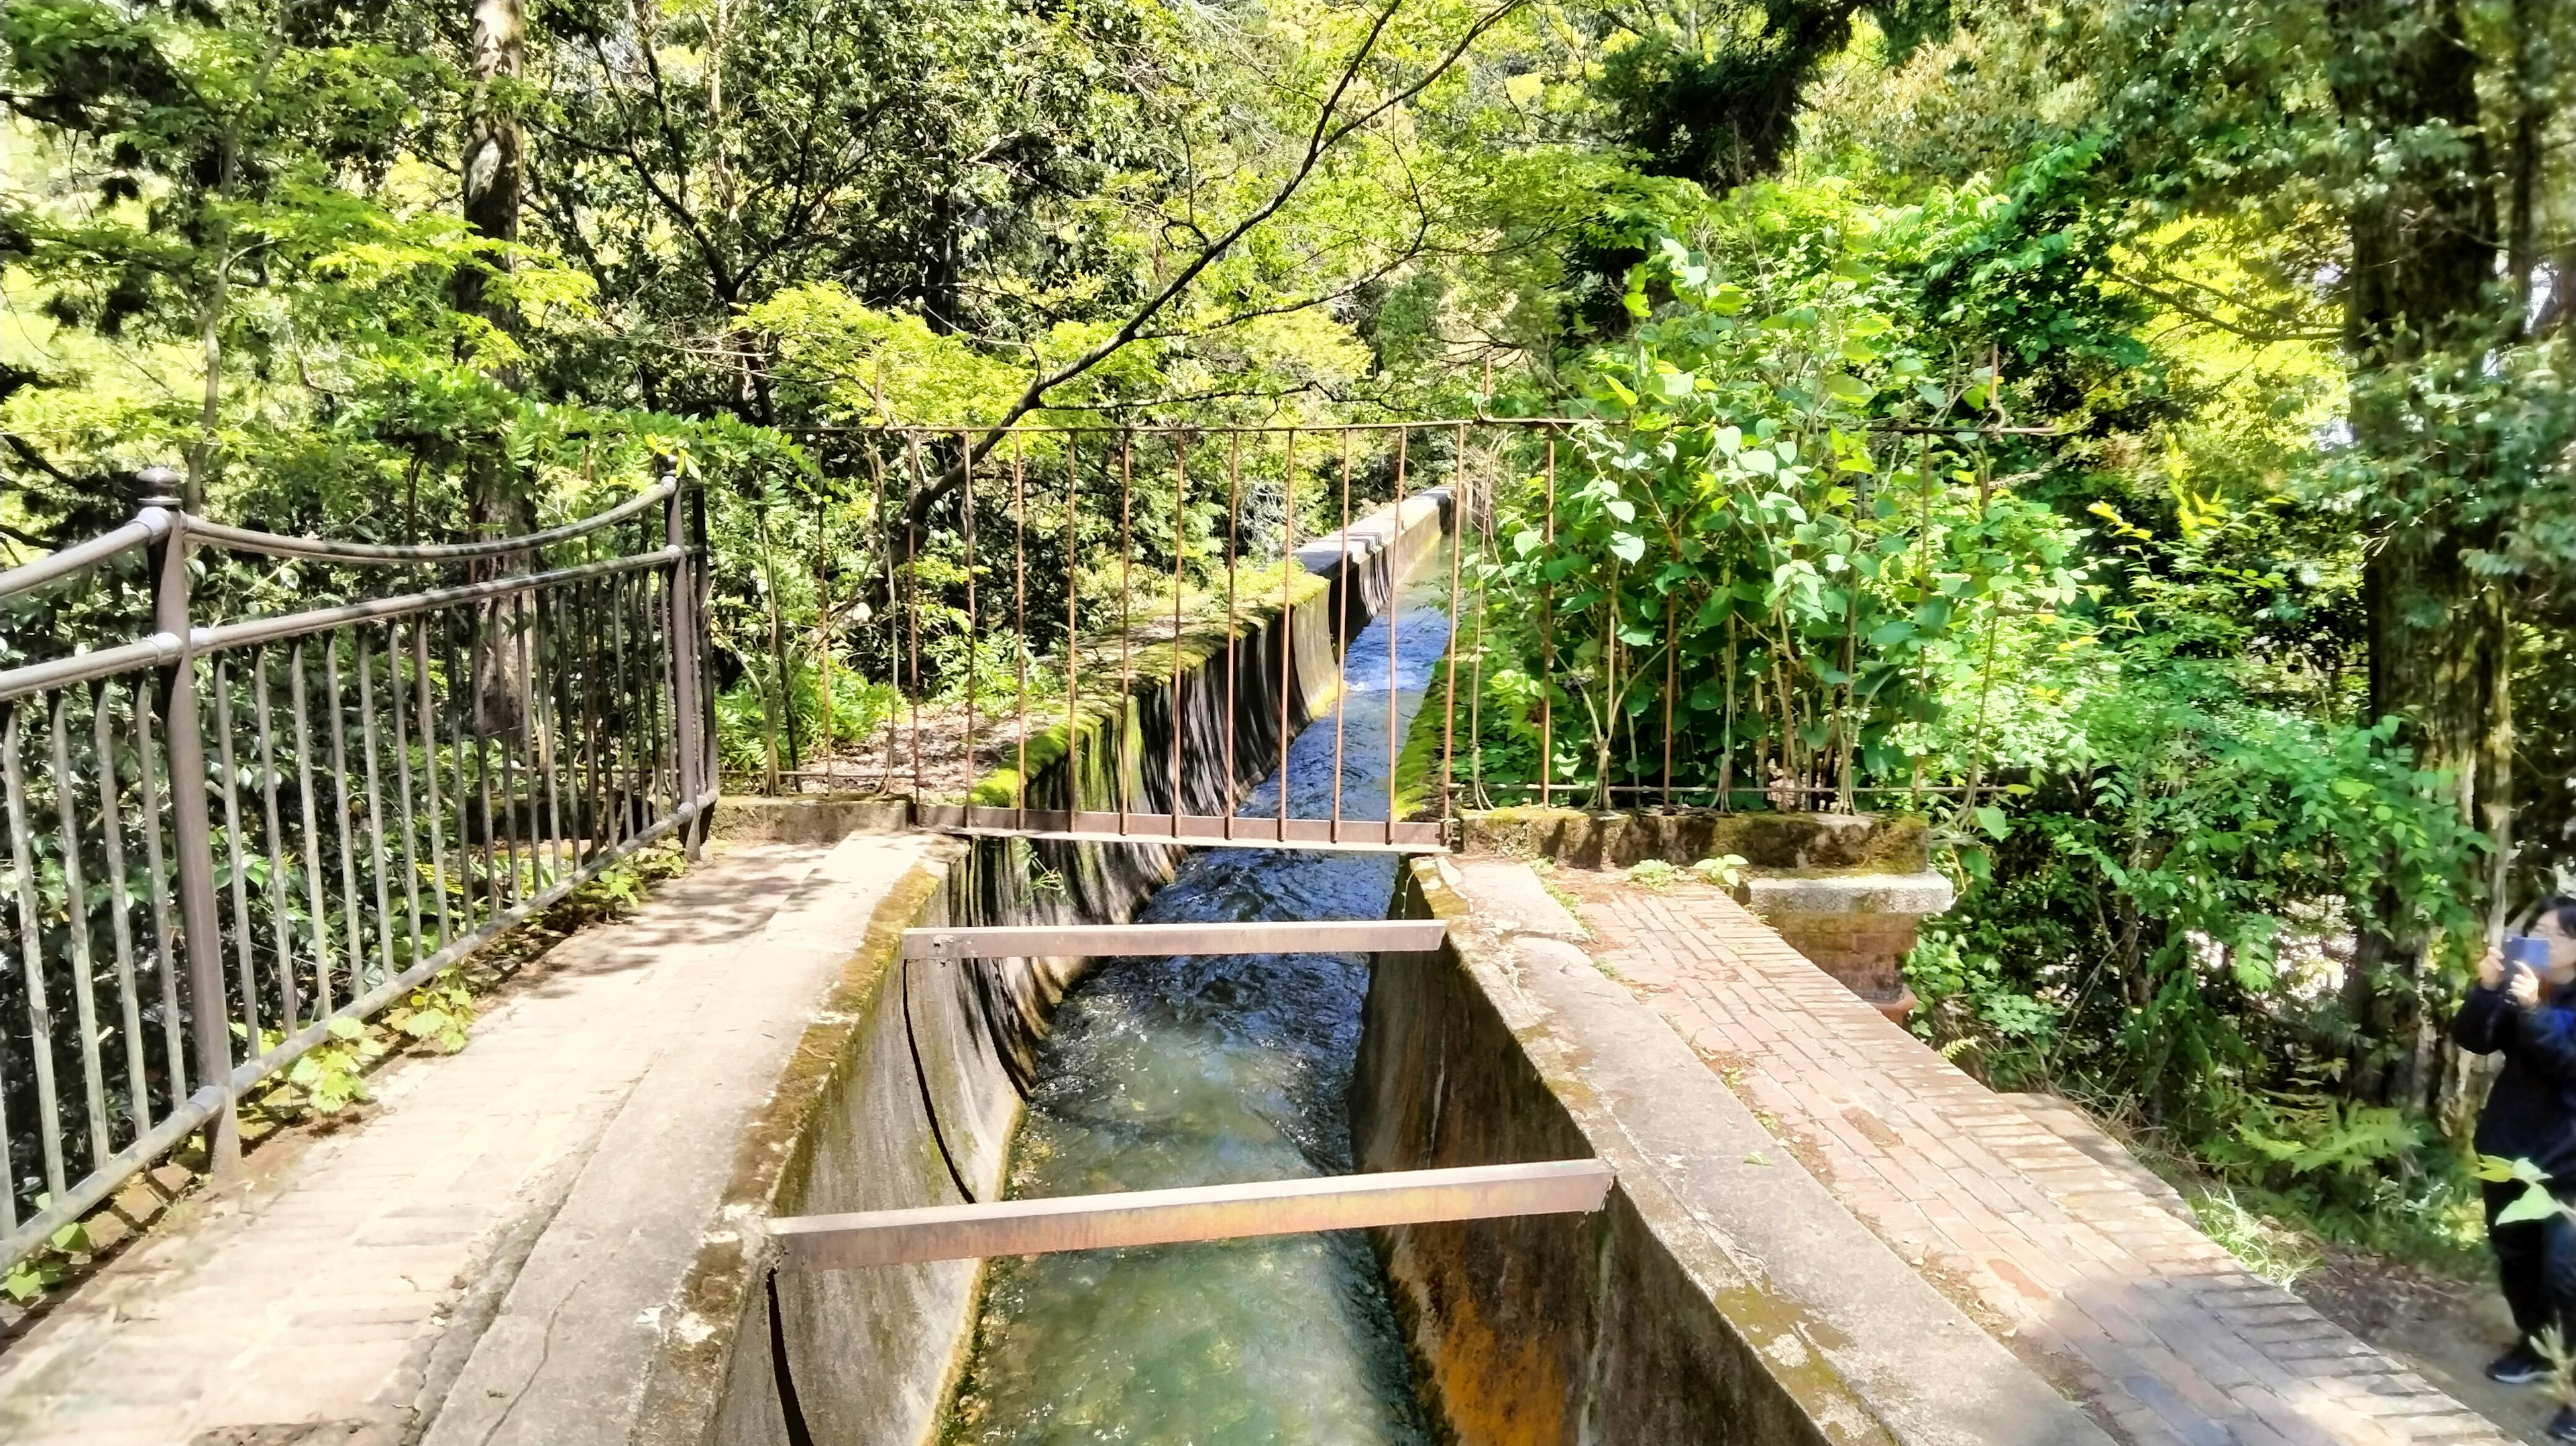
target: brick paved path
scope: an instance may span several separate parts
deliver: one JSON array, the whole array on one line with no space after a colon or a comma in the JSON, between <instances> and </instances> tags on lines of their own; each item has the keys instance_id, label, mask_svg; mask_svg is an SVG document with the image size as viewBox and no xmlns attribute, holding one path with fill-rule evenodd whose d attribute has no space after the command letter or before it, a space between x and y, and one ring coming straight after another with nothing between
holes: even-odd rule
<instances>
[{"instance_id":1,"label":"brick paved path","mask_svg":"<svg viewBox=\"0 0 2576 1446\"><path fill-rule=\"evenodd\" d=\"M220 1199L183 1201L152 1233L81 1286L0 1355L0 1440L23 1446L243 1446L322 1441L390 1446L439 1402L545 1224L646 1074L696 1056L751 1058L762 1035L783 1057L821 983L745 966L779 954L765 939L773 914L832 851L827 845L741 845L662 889L628 921L575 935L502 992L457 1057L399 1059L372 1081L377 1101L356 1124L318 1137L291 1135L252 1154L248 1182ZM733 1140L712 1141L729 1162Z\"/></svg>"},{"instance_id":2,"label":"brick paved path","mask_svg":"<svg viewBox=\"0 0 2576 1446\"><path fill-rule=\"evenodd\" d=\"M1559 874L1580 896L1595 955L1655 1008L1847 1207L1981 1323L2141 1446L2314 1446L2318 1443L2503 1443L2495 1427L2278 1288L2250 1274L2191 1224L2177 1200L2131 1162L2097 1160L2008 1097L1992 1093L1824 974L1723 893L1696 884L1649 896L1608 875Z\"/></svg>"}]
</instances>

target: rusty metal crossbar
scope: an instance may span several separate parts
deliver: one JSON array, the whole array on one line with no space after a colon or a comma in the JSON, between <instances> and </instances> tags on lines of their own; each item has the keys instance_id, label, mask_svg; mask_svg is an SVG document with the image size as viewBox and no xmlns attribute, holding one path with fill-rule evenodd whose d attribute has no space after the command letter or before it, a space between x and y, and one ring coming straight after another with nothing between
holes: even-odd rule
<instances>
[{"instance_id":1,"label":"rusty metal crossbar","mask_svg":"<svg viewBox=\"0 0 2576 1446\"><path fill-rule=\"evenodd\" d=\"M904 932L903 956L930 959L1138 956L1301 953L1419 953L1438 949L1445 938L1445 925L1437 920L1336 920L1312 921L921 928Z\"/></svg>"},{"instance_id":2,"label":"rusty metal crossbar","mask_svg":"<svg viewBox=\"0 0 2576 1446\"><path fill-rule=\"evenodd\" d=\"M766 1226L790 1267L821 1270L1218 1240L1298 1233L1549 1214L1585 1214L1601 1210L1616 1176L1609 1166L1594 1158L1234 1184L774 1219Z\"/></svg>"},{"instance_id":3,"label":"rusty metal crossbar","mask_svg":"<svg viewBox=\"0 0 2576 1446\"><path fill-rule=\"evenodd\" d=\"M1131 843L1177 842L1200 847L1327 847L1347 852L1388 851L1408 853L1446 851L1444 826L1436 822L1358 823L1315 818L1293 818L1029 809L984 805L914 804L913 817L917 826L962 834Z\"/></svg>"}]
</instances>

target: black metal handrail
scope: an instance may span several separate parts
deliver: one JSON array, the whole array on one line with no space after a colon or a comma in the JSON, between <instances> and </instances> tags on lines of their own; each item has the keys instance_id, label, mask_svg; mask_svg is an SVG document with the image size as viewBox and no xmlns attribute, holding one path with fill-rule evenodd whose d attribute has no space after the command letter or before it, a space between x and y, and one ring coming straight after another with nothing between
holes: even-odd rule
<instances>
[{"instance_id":1,"label":"black metal handrail","mask_svg":"<svg viewBox=\"0 0 2576 1446\"><path fill-rule=\"evenodd\" d=\"M151 547L153 618L133 640L0 671L0 914L0 1199L0 1268L27 1257L145 1168L202 1136L209 1170L237 1167L241 1099L331 1039L340 1022L369 1017L643 846L678 833L695 850L717 791L704 668L706 583L688 493L668 468L660 483L591 518L517 537L404 548L289 537L210 523L155 495L132 523L0 576L0 598L72 580L140 545ZM215 548L365 565L529 558L555 543L607 535L626 521L648 522L605 558L283 614L200 623L191 618L190 552Z\"/></svg>"}]
</instances>

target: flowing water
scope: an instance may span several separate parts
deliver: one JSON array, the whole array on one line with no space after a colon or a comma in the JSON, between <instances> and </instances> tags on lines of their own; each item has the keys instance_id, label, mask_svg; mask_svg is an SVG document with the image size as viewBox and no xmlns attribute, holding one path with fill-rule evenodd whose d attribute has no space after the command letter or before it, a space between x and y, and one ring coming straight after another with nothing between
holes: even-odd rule
<instances>
[{"instance_id":1,"label":"flowing water","mask_svg":"<svg viewBox=\"0 0 2576 1446\"><path fill-rule=\"evenodd\" d=\"M1347 1232L1042 1256L993 1262L974 1353L947 1437L957 1443L1158 1443L1162 1446L1426 1446L1429 1439L1381 1273L1364 1237ZM1299 954L1111 960L1089 973L1060 1004L1015 1149L1008 1189L1021 1198L1347 1173L1351 1164L1346 1108L1369 969L1364 955ZM1354 639L1344 658L1339 769L1345 818L1385 818L1389 729L1408 725L1447 643L1443 560L1430 559L1393 608ZM1394 891L1394 855L1209 848L1192 856L1138 917L1159 922L1381 918ZM1329 810L1335 774L1335 714L1327 713L1293 741L1284 773L1292 811L1313 818ZM1274 775L1244 801L1245 815L1275 814L1282 779Z\"/></svg>"}]
</instances>

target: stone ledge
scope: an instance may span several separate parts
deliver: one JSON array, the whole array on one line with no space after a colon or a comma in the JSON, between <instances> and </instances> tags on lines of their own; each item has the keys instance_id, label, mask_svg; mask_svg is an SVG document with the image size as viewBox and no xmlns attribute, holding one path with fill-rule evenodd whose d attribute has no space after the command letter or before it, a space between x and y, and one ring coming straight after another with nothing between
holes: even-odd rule
<instances>
[{"instance_id":1,"label":"stone ledge","mask_svg":"<svg viewBox=\"0 0 2576 1446\"><path fill-rule=\"evenodd\" d=\"M889 834L910 830L909 803L903 798L853 794L835 794L801 797L721 796L713 808L713 835L731 840L830 844L855 834Z\"/></svg>"},{"instance_id":2,"label":"stone ledge","mask_svg":"<svg viewBox=\"0 0 2576 1446\"><path fill-rule=\"evenodd\" d=\"M1737 901L1765 915L1796 913L1827 915L1903 915L1917 919L1945 912L1955 901L1955 889L1945 876L1929 871L1910 874L1758 875L1748 878L1733 891Z\"/></svg>"},{"instance_id":3,"label":"stone ledge","mask_svg":"<svg viewBox=\"0 0 2576 1446\"><path fill-rule=\"evenodd\" d=\"M1735 854L1757 870L1848 870L1904 874L1928 868L1928 826L1919 818L1859 814L1736 812L1704 810L1592 813L1570 808L1511 807L1467 813L1461 820L1463 852L1517 858L1551 858L1566 866L1589 869L1625 868L1652 858L1686 866L1703 858Z\"/></svg>"},{"instance_id":4,"label":"stone ledge","mask_svg":"<svg viewBox=\"0 0 2576 1446\"><path fill-rule=\"evenodd\" d=\"M1528 868L1431 858L1412 865L1396 914L1448 920L1450 940L1439 954L1382 959L1372 984L1353 1102L1354 1141L1362 1169L1394 1169L1590 1153L1612 1164L1620 1181L1602 1215L1409 1227L1378 1233L1400 1304L1451 1437L1470 1446L1612 1440L1763 1446L1793 1442L2108 1446L2101 1430L1952 1306L1835 1201L1654 1012L1562 940L1513 928L1546 891Z\"/></svg>"}]
</instances>

